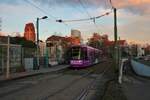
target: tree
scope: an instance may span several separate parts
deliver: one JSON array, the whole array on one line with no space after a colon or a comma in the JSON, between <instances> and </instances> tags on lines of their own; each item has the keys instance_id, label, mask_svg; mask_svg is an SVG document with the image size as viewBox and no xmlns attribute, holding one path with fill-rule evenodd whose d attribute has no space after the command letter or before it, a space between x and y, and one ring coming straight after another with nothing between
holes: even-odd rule
<instances>
[{"instance_id":1,"label":"tree","mask_svg":"<svg viewBox=\"0 0 150 100\"><path fill-rule=\"evenodd\" d=\"M101 49L101 48L103 44L103 42L101 36L97 33L93 33L93 35L89 40L88 38L88 43L87 44L92 47L99 49Z\"/></svg>"},{"instance_id":2,"label":"tree","mask_svg":"<svg viewBox=\"0 0 150 100\"><path fill-rule=\"evenodd\" d=\"M11 37L10 39L10 43L15 44L22 45L22 47L32 48L36 48L36 44L34 42L27 40L23 37Z\"/></svg>"}]
</instances>

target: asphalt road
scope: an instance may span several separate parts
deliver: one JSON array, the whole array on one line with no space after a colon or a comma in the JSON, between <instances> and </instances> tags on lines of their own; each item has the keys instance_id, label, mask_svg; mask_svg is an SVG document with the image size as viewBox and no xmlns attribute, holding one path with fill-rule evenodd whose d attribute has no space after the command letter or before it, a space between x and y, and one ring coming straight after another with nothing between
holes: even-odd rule
<instances>
[{"instance_id":1,"label":"asphalt road","mask_svg":"<svg viewBox=\"0 0 150 100\"><path fill-rule=\"evenodd\" d=\"M87 99L85 100L90 100L90 99L94 94L99 87L97 86L99 86L103 87L102 82L105 78L103 77L104 73L108 70L110 71L111 65L107 62L108 63L107 65L104 61L103 63L98 64L88 68L79 70L68 69L58 72L54 72L40 75L29 77L24 78L16 80L11 81L0 85L0 100L81 100L83 97ZM86 97L85 95L86 93Z\"/></svg>"}]
</instances>

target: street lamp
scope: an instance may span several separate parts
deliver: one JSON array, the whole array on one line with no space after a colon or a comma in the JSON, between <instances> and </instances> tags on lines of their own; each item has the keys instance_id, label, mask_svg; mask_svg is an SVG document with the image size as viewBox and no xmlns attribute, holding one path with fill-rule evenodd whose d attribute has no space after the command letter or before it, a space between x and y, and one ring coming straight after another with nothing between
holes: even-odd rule
<instances>
[{"instance_id":1,"label":"street lamp","mask_svg":"<svg viewBox=\"0 0 150 100\"><path fill-rule=\"evenodd\" d=\"M49 17L46 16L44 16L40 18L37 18L36 24L37 34L37 69L39 69L39 20L45 19Z\"/></svg>"}]
</instances>

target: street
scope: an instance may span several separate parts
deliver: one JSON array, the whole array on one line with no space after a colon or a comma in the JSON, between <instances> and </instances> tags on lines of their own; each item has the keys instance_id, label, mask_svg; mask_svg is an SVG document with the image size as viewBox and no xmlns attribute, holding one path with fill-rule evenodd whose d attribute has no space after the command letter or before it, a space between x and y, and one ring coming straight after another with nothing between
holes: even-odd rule
<instances>
[{"instance_id":1,"label":"street","mask_svg":"<svg viewBox=\"0 0 150 100\"><path fill-rule=\"evenodd\" d=\"M150 8L150 0L0 0L0 79L0 100L150 100L150 30L149 26Z\"/></svg>"},{"instance_id":2,"label":"street","mask_svg":"<svg viewBox=\"0 0 150 100\"><path fill-rule=\"evenodd\" d=\"M29 77L12 81L7 83L3 83L0 87L0 98L3 100L76 100L74 99L79 100L81 99L78 99L82 97L81 94L85 95L84 94L85 91L89 91L92 86L92 85L99 84L97 80L101 80L103 75L106 70L108 70L108 67L104 68L102 67L100 68L101 63L85 69L76 70L72 69L66 69L62 71L58 72L54 72L46 74ZM90 96L85 97L88 99L92 97ZM98 73L97 69L101 69L99 71ZM96 93L96 89L94 92ZM95 69L92 68L95 67Z\"/></svg>"}]
</instances>

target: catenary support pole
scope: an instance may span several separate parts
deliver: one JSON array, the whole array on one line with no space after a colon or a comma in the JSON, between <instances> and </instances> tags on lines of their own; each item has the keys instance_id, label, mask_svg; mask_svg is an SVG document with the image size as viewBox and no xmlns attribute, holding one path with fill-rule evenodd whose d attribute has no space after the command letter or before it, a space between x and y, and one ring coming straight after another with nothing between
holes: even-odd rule
<instances>
[{"instance_id":1,"label":"catenary support pole","mask_svg":"<svg viewBox=\"0 0 150 100\"><path fill-rule=\"evenodd\" d=\"M39 19L38 17L36 23L37 35L37 65L35 69L39 69Z\"/></svg>"},{"instance_id":2,"label":"catenary support pole","mask_svg":"<svg viewBox=\"0 0 150 100\"><path fill-rule=\"evenodd\" d=\"M7 49L7 63L6 74L6 78L10 78L10 36L8 34L8 38Z\"/></svg>"},{"instance_id":3,"label":"catenary support pole","mask_svg":"<svg viewBox=\"0 0 150 100\"><path fill-rule=\"evenodd\" d=\"M113 8L114 12L114 43L115 41L114 46L114 53L115 51L114 55L115 53L114 59L115 57L115 70L117 71L119 66L118 63L118 51L117 53L118 49L117 38L118 37L117 34L117 9L115 8Z\"/></svg>"}]
</instances>

